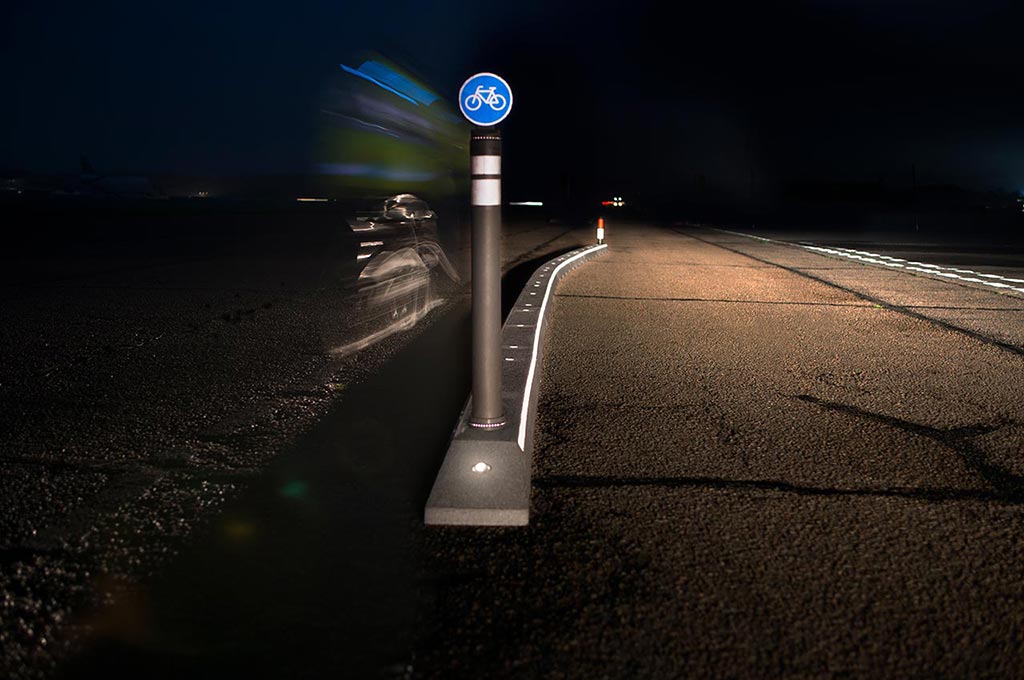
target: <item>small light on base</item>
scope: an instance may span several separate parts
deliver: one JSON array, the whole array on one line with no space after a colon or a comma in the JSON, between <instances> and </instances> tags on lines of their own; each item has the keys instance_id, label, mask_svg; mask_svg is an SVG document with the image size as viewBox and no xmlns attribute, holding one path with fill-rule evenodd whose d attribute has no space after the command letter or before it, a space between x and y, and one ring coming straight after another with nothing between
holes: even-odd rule
<instances>
[{"instance_id":1,"label":"small light on base","mask_svg":"<svg viewBox=\"0 0 1024 680\"><path fill-rule=\"evenodd\" d=\"M480 474L487 472L491 470L491 466L481 461L477 463L471 468L473 472Z\"/></svg>"}]
</instances>

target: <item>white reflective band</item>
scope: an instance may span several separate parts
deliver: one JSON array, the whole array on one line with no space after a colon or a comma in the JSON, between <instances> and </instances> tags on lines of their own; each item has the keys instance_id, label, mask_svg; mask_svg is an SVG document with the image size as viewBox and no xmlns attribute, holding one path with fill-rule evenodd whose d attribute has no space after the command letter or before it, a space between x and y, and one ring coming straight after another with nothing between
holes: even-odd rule
<instances>
[{"instance_id":1,"label":"white reflective band","mask_svg":"<svg viewBox=\"0 0 1024 680\"><path fill-rule=\"evenodd\" d=\"M534 334L531 357L525 385L524 395L521 408L519 428L517 442L520 449L525 452L525 442L528 420L527 416L533 387L534 378L537 366L538 349L541 335L543 328L544 312L552 291L552 286L558 272L568 265L594 251L607 248L607 245L597 245L589 248L561 262L555 269L547 284ZM523 327L522 323L516 326Z\"/></svg>"},{"instance_id":2,"label":"white reflective band","mask_svg":"<svg viewBox=\"0 0 1024 680\"><path fill-rule=\"evenodd\" d=\"M501 172L501 156L493 155L485 156L471 156L471 173L475 175L485 174L490 175L499 175Z\"/></svg>"},{"instance_id":3,"label":"white reflective band","mask_svg":"<svg viewBox=\"0 0 1024 680\"><path fill-rule=\"evenodd\" d=\"M501 182L497 179L486 179L482 180L472 179L471 196L471 203L475 206L499 206L501 203Z\"/></svg>"},{"instance_id":4,"label":"white reflective band","mask_svg":"<svg viewBox=\"0 0 1024 680\"><path fill-rule=\"evenodd\" d=\"M597 237L600 241L604 239L604 228L600 227L597 230Z\"/></svg>"}]
</instances>

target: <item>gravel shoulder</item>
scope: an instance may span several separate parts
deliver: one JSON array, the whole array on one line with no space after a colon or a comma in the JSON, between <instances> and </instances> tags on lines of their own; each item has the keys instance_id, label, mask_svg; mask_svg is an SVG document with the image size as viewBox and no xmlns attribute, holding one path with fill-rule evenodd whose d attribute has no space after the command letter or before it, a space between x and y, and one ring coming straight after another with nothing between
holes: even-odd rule
<instances>
[{"instance_id":1,"label":"gravel shoulder","mask_svg":"<svg viewBox=\"0 0 1024 680\"><path fill-rule=\"evenodd\" d=\"M432 293L437 304L415 327L389 336L352 356L338 358L329 351L358 319L341 276L353 254L346 228L331 216L307 221L290 216L242 216L220 223L221 237L107 240L102 245L62 246L8 260L0 290L5 319L0 341L0 467L0 676L46 678L83 638L105 628L98 613L137 583L158 573L281 453L351 390L442 315L467 302L467 287L434 278ZM509 268L566 233L567 226L540 221L509 224L504 263ZM454 263L465 259L459 243L449 255ZM253 234L240 238L248 224Z\"/></svg>"}]
</instances>

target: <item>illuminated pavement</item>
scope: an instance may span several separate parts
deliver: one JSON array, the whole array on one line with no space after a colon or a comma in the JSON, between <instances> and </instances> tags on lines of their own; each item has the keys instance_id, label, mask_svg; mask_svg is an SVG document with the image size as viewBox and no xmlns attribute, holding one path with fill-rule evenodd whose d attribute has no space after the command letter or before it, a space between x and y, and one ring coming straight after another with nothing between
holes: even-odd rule
<instances>
[{"instance_id":1,"label":"illuminated pavement","mask_svg":"<svg viewBox=\"0 0 1024 680\"><path fill-rule=\"evenodd\" d=\"M1024 582L1019 571L1024 552L1024 405L1019 398L1024 370L1024 300L712 231L619 230L610 234L611 252L567 279L557 294L542 383L535 464L533 524L525 531L433 531L426 533L434 625L417 659L425 675L543 674L558 677L759 677L785 675L934 676L1015 675L1024 661Z\"/></svg>"},{"instance_id":2,"label":"illuminated pavement","mask_svg":"<svg viewBox=\"0 0 1024 680\"><path fill-rule=\"evenodd\" d=\"M328 415L230 505L211 532L161 576L114 606L71 673L206 677L238 675L385 677L642 677L823 675L1014 675L1024 660L1024 523L1024 404L1019 400L1024 353L1024 299L709 230L610 229L610 252L565 278L555 297L541 384L531 523L526 529L423 528L421 511L464 394L439 388L451 381L465 386L466 318L441 315L367 380L353 387Z\"/></svg>"}]
</instances>

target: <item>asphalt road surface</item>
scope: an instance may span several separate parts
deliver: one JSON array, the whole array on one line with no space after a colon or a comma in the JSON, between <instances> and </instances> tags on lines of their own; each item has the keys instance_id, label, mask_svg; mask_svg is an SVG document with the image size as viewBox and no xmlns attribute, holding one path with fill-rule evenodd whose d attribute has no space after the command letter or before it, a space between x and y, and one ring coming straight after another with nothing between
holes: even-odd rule
<instances>
[{"instance_id":1,"label":"asphalt road surface","mask_svg":"<svg viewBox=\"0 0 1024 680\"><path fill-rule=\"evenodd\" d=\"M416 293L430 293L429 313L353 355L337 356L332 349L361 318L339 273L356 261L359 244L341 215L315 208L249 206L187 210L150 202L141 207L127 206L28 215L22 225L8 215L9 247L0 256L0 300L5 314L0 334L0 631L0 677L50 677L63 659L122 626L106 605L131 600L138 585L155 577L294 441L339 402L359 402L348 393L441 318L455 329L468 312L468 286L436 275ZM504 246L506 271L573 243L568 226L540 220L508 223ZM466 378L438 375L418 409L466 396ZM384 403L377 415L401 424L407 417ZM464 262L468 238L447 253L452 262ZM393 391L400 395L405 384L400 378Z\"/></svg>"},{"instance_id":2,"label":"asphalt road surface","mask_svg":"<svg viewBox=\"0 0 1024 680\"><path fill-rule=\"evenodd\" d=\"M567 277L556 294L542 375L531 524L524 529L423 528L421 510L461 399L435 397L435 381L464 372L458 318L442 317L403 347L381 370L356 387L228 508L205 538L165 570L107 608L84 653L64 669L71 676L107 673L205 677L258 674L297 677L544 677L1017 676L1024 665L1024 524L1024 404L1024 298L977 285L831 257L801 247L698 228L658 229L639 225L609 229L610 252Z\"/></svg>"}]
</instances>

